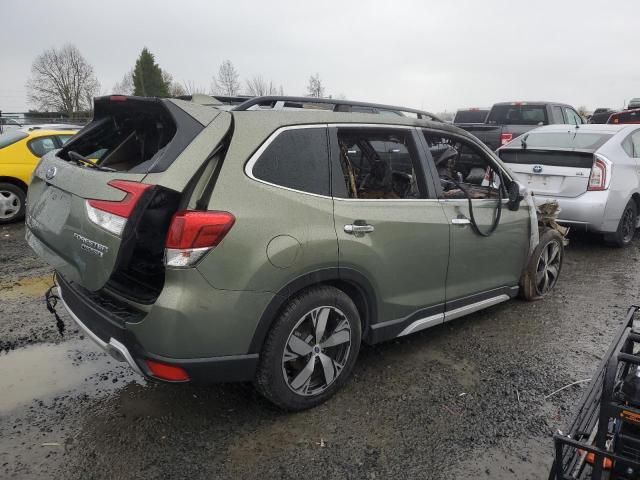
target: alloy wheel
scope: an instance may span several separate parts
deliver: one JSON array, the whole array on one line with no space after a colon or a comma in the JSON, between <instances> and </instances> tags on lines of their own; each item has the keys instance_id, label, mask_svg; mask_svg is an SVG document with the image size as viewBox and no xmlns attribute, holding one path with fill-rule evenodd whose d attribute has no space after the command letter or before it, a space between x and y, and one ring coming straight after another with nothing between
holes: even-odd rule
<instances>
[{"instance_id":1,"label":"alloy wheel","mask_svg":"<svg viewBox=\"0 0 640 480\"><path fill-rule=\"evenodd\" d=\"M21 206L21 201L19 197L14 193L10 191L6 190L0 190L0 219L4 220L8 220L15 216L20 212Z\"/></svg>"},{"instance_id":2,"label":"alloy wheel","mask_svg":"<svg viewBox=\"0 0 640 480\"><path fill-rule=\"evenodd\" d=\"M292 330L287 340L282 358L282 370L285 381L290 389L296 394L304 396L314 396L324 391L337 380L348 361L351 348L352 333L349 321L341 310L332 306L322 306L313 309L301 317Z\"/></svg>"},{"instance_id":3,"label":"alloy wheel","mask_svg":"<svg viewBox=\"0 0 640 480\"><path fill-rule=\"evenodd\" d=\"M556 241L550 241L542 250L539 257L536 272L536 287L540 295L543 295L552 290L556 283L559 275L561 262L561 247Z\"/></svg>"},{"instance_id":4,"label":"alloy wheel","mask_svg":"<svg viewBox=\"0 0 640 480\"><path fill-rule=\"evenodd\" d=\"M635 222L634 213L632 208L629 207L624 210L623 216L621 220L621 227L622 239L624 244L630 243L632 239L635 232Z\"/></svg>"}]
</instances>

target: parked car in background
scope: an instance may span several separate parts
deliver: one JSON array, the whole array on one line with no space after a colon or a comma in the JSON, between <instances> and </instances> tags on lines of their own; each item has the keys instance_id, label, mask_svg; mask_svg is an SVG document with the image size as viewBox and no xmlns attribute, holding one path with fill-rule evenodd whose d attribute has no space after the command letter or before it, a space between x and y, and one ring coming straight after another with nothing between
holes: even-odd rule
<instances>
[{"instance_id":1,"label":"parked car in background","mask_svg":"<svg viewBox=\"0 0 640 480\"><path fill-rule=\"evenodd\" d=\"M533 192L536 204L556 199L561 208L559 222L578 228L603 233L607 243L621 247L629 245L637 228L640 209L640 127L631 125L579 125L572 128L561 124L539 128L517 138L498 150L498 154L519 180Z\"/></svg>"},{"instance_id":2,"label":"parked car in background","mask_svg":"<svg viewBox=\"0 0 640 480\"><path fill-rule=\"evenodd\" d=\"M27 190L33 171L41 157L50 151L60 148L77 132L77 127L73 129L66 125L49 125L44 128L40 126L13 130L0 135L0 224L7 223L18 220L24 217Z\"/></svg>"},{"instance_id":3,"label":"parked car in background","mask_svg":"<svg viewBox=\"0 0 640 480\"><path fill-rule=\"evenodd\" d=\"M615 110L608 108L597 108L589 118L587 123L594 124L606 124L612 114L616 112Z\"/></svg>"},{"instance_id":4,"label":"parked car in background","mask_svg":"<svg viewBox=\"0 0 640 480\"><path fill-rule=\"evenodd\" d=\"M461 125L460 127L471 133L492 149L495 150L517 137L537 127L552 124L584 124L584 120L572 106L553 102L503 102L493 105L484 124L480 125Z\"/></svg>"},{"instance_id":5,"label":"parked car in background","mask_svg":"<svg viewBox=\"0 0 640 480\"><path fill-rule=\"evenodd\" d=\"M636 109L633 109L616 112L611 114L607 122L607 123L612 124L640 124L640 108Z\"/></svg>"},{"instance_id":6,"label":"parked car in background","mask_svg":"<svg viewBox=\"0 0 640 480\"><path fill-rule=\"evenodd\" d=\"M459 126L465 124L481 124L485 123L488 114L491 109L473 107L472 108L462 109L458 109L453 119L453 125Z\"/></svg>"},{"instance_id":7,"label":"parked car in background","mask_svg":"<svg viewBox=\"0 0 640 480\"><path fill-rule=\"evenodd\" d=\"M636 97L638 98L632 98L628 103L626 108L630 110L631 109L636 109L640 108L640 97Z\"/></svg>"},{"instance_id":8,"label":"parked car in background","mask_svg":"<svg viewBox=\"0 0 640 480\"><path fill-rule=\"evenodd\" d=\"M335 107L305 111L255 111L251 107L269 102L256 97L228 111L178 100L118 96L95 99L95 120L60 150L45 155L37 168L29 191L26 242L55 268L61 302L89 338L142 375L170 382L252 381L266 398L285 409L304 410L325 401L348 380L363 342L371 344L414 333L507 300L520 293L529 300L550 294L561 271L564 240L555 229L538 229L530 199L496 155L470 134L437 120L427 112L413 111L424 119L403 116L332 111L366 107L363 103L281 96L277 101ZM95 163L87 161L97 149L104 152ZM372 104L368 107L391 112L397 108ZM482 185L484 174L497 181Z\"/></svg>"},{"instance_id":9,"label":"parked car in background","mask_svg":"<svg viewBox=\"0 0 640 480\"><path fill-rule=\"evenodd\" d=\"M22 127L22 124L15 119L7 117L0 117L0 134L4 133L9 131L18 129Z\"/></svg>"}]
</instances>

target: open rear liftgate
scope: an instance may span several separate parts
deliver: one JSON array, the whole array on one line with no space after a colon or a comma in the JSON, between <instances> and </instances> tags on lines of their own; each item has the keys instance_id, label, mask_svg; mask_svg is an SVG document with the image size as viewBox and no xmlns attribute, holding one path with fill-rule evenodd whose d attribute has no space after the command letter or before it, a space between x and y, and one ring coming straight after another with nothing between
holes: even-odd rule
<instances>
[{"instance_id":1,"label":"open rear liftgate","mask_svg":"<svg viewBox=\"0 0 640 480\"><path fill-rule=\"evenodd\" d=\"M554 434L555 458L549 479L634 480L640 479L640 329L633 328L639 306L632 306L628 311L624 323L617 333L610 347L598 368L579 404L567 432Z\"/></svg>"}]
</instances>

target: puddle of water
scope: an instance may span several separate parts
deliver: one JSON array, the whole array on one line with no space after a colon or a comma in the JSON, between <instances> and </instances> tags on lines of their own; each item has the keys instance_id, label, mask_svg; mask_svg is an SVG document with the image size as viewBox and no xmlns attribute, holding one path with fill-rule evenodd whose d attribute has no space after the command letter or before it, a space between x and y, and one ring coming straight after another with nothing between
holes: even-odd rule
<instances>
[{"instance_id":1,"label":"puddle of water","mask_svg":"<svg viewBox=\"0 0 640 480\"><path fill-rule=\"evenodd\" d=\"M43 399L72 390L74 394L82 393L95 394L99 391L114 390L133 380L144 382L125 365L115 361L105 353L97 351L97 347L87 340L77 340L56 344L42 344L12 351L0 356L0 415L36 399ZM111 377L118 377L118 383L112 382ZM105 379L106 374L109 378Z\"/></svg>"},{"instance_id":2,"label":"puddle of water","mask_svg":"<svg viewBox=\"0 0 640 480\"><path fill-rule=\"evenodd\" d=\"M44 275L26 278L15 282L0 282L0 293L2 296L3 301L13 300L19 298L44 296L49 287L53 285L52 273Z\"/></svg>"}]
</instances>

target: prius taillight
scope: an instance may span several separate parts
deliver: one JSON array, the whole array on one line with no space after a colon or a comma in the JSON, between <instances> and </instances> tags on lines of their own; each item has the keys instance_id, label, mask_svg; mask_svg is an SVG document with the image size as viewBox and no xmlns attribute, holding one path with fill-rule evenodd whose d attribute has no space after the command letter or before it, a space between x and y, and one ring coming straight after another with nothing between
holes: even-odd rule
<instances>
[{"instance_id":1,"label":"prius taillight","mask_svg":"<svg viewBox=\"0 0 640 480\"><path fill-rule=\"evenodd\" d=\"M205 211L185 210L174 213L167 235L165 245L165 265L172 267L189 267L194 265L209 251L220 243L235 223L235 218L231 213L222 211Z\"/></svg>"},{"instance_id":2,"label":"prius taillight","mask_svg":"<svg viewBox=\"0 0 640 480\"><path fill-rule=\"evenodd\" d=\"M610 178L610 162L605 158L599 155L595 155L587 189L589 191L600 191L608 189Z\"/></svg>"},{"instance_id":3,"label":"prius taillight","mask_svg":"<svg viewBox=\"0 0 640 480\"><path fill-rule=\"evenodd\" d=\"M513 138L513 134L511 133L501 133L500 138L500 144L501 146L506 144L510 142Z\"/></svg>"},{"instance_id":4,"label":"prius taillight","mask_svg":"<svg viewBox=\"0 0 640 480\"><path fill-rule=\"evenodd\" d=\"M122 234L128 218L130 217L135 207L145 191L154 185L121 180L111 180L108 185L122 191L126 192L125 197L119 201L112 201L92 199L86 200L86 206L88 217L93 223L118 236Z\"/></svg>"}]
</instances>

